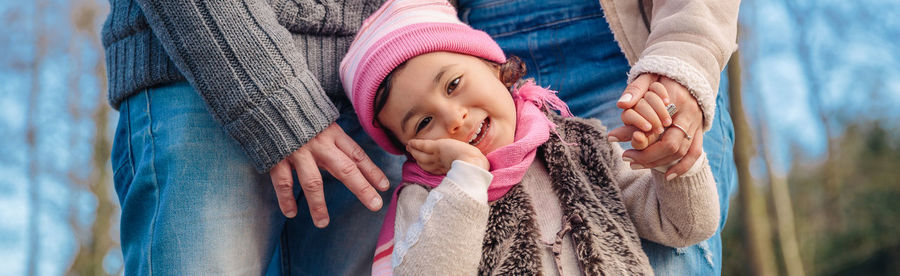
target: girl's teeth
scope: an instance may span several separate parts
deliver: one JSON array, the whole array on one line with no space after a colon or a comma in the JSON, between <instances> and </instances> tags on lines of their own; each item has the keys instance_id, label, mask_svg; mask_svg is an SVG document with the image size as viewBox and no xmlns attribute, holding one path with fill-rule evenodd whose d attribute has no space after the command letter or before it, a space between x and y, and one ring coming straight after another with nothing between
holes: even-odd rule
<instances>
[{"instance_id":1,"label":"girl's teeth","mask_svg":"<svg viewBox=\"0 0 900 276\"><path fill-rule=\"evenodd\" d=\"M481 132L484 126L485 121L482 121L479 126L476 130L475 132L468 142L470 144L472 144L476 139Z\"/></svg>"}]
</instances>

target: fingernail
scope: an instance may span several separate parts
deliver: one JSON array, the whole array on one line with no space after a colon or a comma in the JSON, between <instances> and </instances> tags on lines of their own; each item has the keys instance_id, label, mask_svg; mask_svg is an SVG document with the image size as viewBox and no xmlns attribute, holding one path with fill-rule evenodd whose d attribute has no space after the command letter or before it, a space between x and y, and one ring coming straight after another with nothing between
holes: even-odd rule
<instances>
[{"instance_id":1,"label":"fingernail","mask_svg":"<svg viewBox=\"0 0 900 276\"><path fill-rule=\"evenodd\" d=\"M674 173L669 175L666 178L667 181L671 181L672 180L678 176L679 175Z\"/></svg>"},{"instance_id":2,"label":"fingernail","mask_svg":"<svg viewBox=\"0 0 900 276\"><path fill-rule=\"evenodd\" d=\"M658 128L656 132L658 133L656 134L662 134L664 132L664 128L660 127L662 128Z\"/></svg>"},{"instance_id":3,"label":"fingernail","mask_svg":"<svg viewBox=\"0 0 900 276\"><path fill-rule=\"evenodd\" d=\"M671 125L671 123L672 123L670 118L667 118L663 121L666 121L663 123L667 126Z\"/></svg>"},{"instance_id":4,"label":"fingernail","mask_svg":"<svg viewBox=\"0 0 900 276\"><path fill-rule=\"evenodd\" d=\"M382 205L382 201L380 197L379 196L375 196L370 202L370 207L373 209L380 209Z\"/></svg>"},{"instance_id":5,"label":"fingernail","mask_svg":"<svg viewBox=\"0 0 900 276\"><path fill-rule=\"evenodd\" d=\"M327 226L329 222L329 219L327 218L322 218L324 219L320 219L317 221L315 223L318 228L323 228Z\"/></svg>"},{"instance_id":6,"label":"fingernail","mask_svg":"<svg viewBox=\"0 0 900 276\"><path fill-rule=\"evenodd\" d=\"M390 183L386 178L379 183L379 187L384 190L388 189L390 187Z\"/></svg>"},{"instance_id":7,"label":"fingernail","mask_svg":"<svg viewBox=\"0 0 900 276\"><path fill-rule=\"evenodd\" d=\"M636 170L644 169L645 167L642 166L638 164L632 164L630 165L631 169Z\"/></svg>"},{"instance_id":8,"label":"fingernail","mask_svg":"<svg viewBox=\"0 0 900 276\"><path fill-rule=\"evenodd\" d=\"M644 124L642 128L645 129L649 130L648 131L652 129L652 125L648 124Z\"/></svg>"},{"instance_id":9,"label":"fingernail","mask_svg":"<svg viewBox=\"0 0 900 276\"><path fill-rule=\"evenodd\" d=\"M627 102L631 100L632 99L632 95L630 94L623 94L618 101L619 102Z\"/></svg>"},{"instance_id":10,"label":"fingernail","mask_svg":"<svg viewBox=\"0 0 900 276\"><path fill-rule=\"evenodd\" d=\"M619 142L619 139L617 137L613 136L609 136L608 139L609 142Z\"/></svg>"},{"instance_id":11,"label":"fingernail","mask_svg":"<svg viewBox=\"0 0 900 276\"><path fill-rule=\"evenodd\" d=\"M285 214L286 217L291 218L295 217L297 212L296 210L292 210L294 211L290 211L286 213Z\"/></svg>"},{"instance_id":12,"label":"fingernail","mask_svg":"<svg viewBox=\"0 0 900 276\"><path fill-rule=\"evenodd\" d=\"M627 157L623 157L623 160L630 163L634 162L635 161L631 158Z\"/></svg>"}]
</instances>

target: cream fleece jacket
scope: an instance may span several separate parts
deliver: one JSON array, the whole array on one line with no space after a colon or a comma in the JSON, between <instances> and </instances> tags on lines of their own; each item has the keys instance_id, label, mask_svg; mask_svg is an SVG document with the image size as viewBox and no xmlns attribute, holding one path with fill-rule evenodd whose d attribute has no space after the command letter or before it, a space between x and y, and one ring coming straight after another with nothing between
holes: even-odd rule
<instances>
[{"instance_id":1,"label":"cream fleece jacket","mask_svg":"<svg viewBox=\"0 0 900 276\"><path fill-rule=\"evenodd\" d=\"M644 73L654 73L666 76L678 82L687 88L698 101L704 116L703 130L709 130L715 113L715 104L721 73L733 52L737 49L736 41L739 0L668 0L664 1L638 0L600 0L606 18L617 42L632 67L629 73L628 83ZM649 24L645 24L641 11L642 6Z\"/></svg>"}]
</instances>

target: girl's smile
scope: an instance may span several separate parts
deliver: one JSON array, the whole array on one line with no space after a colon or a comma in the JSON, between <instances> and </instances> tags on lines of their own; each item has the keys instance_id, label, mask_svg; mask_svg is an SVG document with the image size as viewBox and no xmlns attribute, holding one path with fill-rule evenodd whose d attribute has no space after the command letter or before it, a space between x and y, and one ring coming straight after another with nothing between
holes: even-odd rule
<instances>
[{"instance_id":1,"label":"girl's smile","mask_svg":"<svg viewBox=\"0 0 900 276\"><path fill-rule=\"evenodd\" d=\"M383 108L377 115L379 122L385 127L404 145L411 139L424 139L433 140L445 138L455 139L473 145L485 154L511 143L515 135L516 114L515 105L507 87L500 82L498 69L480 58L467 55L445 52L432 52L409 59L406 64L396 69L392 76L390 89L380 93L389 93Z\"/></svg>"}]
</instances>

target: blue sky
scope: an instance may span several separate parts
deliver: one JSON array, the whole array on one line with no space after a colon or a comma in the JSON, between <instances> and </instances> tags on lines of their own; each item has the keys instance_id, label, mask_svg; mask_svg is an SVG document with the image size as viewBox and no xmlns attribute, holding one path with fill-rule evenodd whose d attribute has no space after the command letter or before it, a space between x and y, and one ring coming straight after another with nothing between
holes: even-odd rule
<instances>
[{"instance_id":1,"label":"blue sky","mask_svg":"<svg viewBox=\"0 0 900 276\"><path fill-rule=\"evenodd\" d=\"M781 0L743 1L740 23L744 25L740 46L743 56L745 107L754 128L764 121L771 131L767 139L781 175L790 169L793 149L798 149L805 160L821 159L824 153L826 133L810 105L812 97L819 97L839 130L845 121L856 119L881 119L891 123L886 127L898 130L900 92L900 2L879 0L851 1L793 1L810 13L802 30L797 25L797 18L788 13ZM33 2L6 1L0 4L0 49L5 53L0 59L0 131L5 143L0 144L0 275L20 275L24 273L28 218L32 216L29 208L26 176L28 155L24 140L24 124L30 75L22 72L35 52L29 41L34 41ZM79 174L87 174L90 146L89 138L95 127L89 118L71 118L66 111L66 101L75 100L81 108L88 109L98 104L99 82L90 72L92 63L99 53L91 51L87 40L67 30L69 1L58 0L49 5L46 20L52 28L50 53L42 65L39 75L42 95L37 117L39 146L37 155L48 171L75 171ZM64 177L45 172L39 179L41 190L39 275L58 275L64 272L75 252L75 237L66 220L69 210L75 210L79 221L85 224L93 220L93 210L98 202L90 194L72 186ZM812 66L806 68L796 45L805 40L813 58ZM120 252L112 252L105 265L114 272L121 264ZM757 161L753 171L760 177L764 171ZM115 123L115 111L109 122ZM97 1L105 7L106 1ZM811 67L814 73L806 74Z\"/></svg>"}]
</instances>

